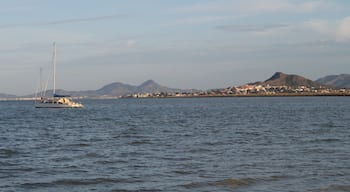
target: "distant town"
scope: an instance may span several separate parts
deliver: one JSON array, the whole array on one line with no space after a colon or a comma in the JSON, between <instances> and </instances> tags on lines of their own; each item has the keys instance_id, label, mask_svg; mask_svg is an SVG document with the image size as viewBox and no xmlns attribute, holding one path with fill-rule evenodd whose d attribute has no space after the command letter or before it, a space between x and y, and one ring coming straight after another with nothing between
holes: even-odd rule
<instances>
[{"instance_id":1,"label":"distant town","mask_svg":"<svg viewBox=\"0 0 350 192\"><path fill-rule=\"evenodd\" d=\"M323 87L325 88L320 88L300 86L296 87L282 86L275 86L251 85L245 85L238 87L230 87L222 89L215 89L206 91L192 92L184 92L168 93L164 92L154 93L142 93L130 94L120 97L123 98L163 98L200 97L237 97L270 96L350 96L350 89L338 89Z\"/></svg>"}]
</instances>

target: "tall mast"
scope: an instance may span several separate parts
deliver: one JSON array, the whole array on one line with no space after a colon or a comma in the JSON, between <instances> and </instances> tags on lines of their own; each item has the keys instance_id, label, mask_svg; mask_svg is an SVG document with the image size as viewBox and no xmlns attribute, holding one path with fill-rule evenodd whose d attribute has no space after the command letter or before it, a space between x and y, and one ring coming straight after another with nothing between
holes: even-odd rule
<instances>
[{"instance_id":1,"label":"tall mast","mask_svg":"<svg viewBox=\"0 0 350 192\"><path fill-rule=\"evenodd\" d=\"M42 69L43 71L42 67L40 67L40 71L39 84L40 97L42 97L44 93L43 94L44 90L43 92L42 78Z\"/></svg>"},{"instance_id":2,"label":"tall mast","mask_svg":"<svg viewBox=\"0 0 350 192\"><path fill-rule=\"evenodd\" d=\"M56 87L55 83L56 79L56 74L55 76L56 72L56 42L54 42L53 45L53 95L55 95L55 91Z\"/></svg>"}]
</instances>

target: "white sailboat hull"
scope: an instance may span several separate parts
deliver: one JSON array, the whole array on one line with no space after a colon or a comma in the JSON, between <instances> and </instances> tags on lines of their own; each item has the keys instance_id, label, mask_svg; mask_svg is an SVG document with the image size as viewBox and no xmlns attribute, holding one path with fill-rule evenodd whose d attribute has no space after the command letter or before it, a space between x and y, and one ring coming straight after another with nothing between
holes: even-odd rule
<instances>
[{"instance_id":1,"label":"white sailboat hull","mask_svg":"<svg viewBox=\"0 0 350 192\"><path fill-rule=\"evenodd\" d=\"M81 108L84 106L80 103L78 103L73 101L69 98L65 97L60 97L62 98L41 98L41 100L37 101L36 100L35 107L38 108Z\"/></svg>"},{"instance_id":2,"label":"white sailboat hull","mask_svg":"<svg viewBox=\"0 0 350 192\"><path fill-rule=\"evenodd\" d=\"M39 102L35 104L35 108L82 108L83 106L83 105L79 103L69 104L63 104L47 103L41 103Z\"/></svg>"}]
</instances>

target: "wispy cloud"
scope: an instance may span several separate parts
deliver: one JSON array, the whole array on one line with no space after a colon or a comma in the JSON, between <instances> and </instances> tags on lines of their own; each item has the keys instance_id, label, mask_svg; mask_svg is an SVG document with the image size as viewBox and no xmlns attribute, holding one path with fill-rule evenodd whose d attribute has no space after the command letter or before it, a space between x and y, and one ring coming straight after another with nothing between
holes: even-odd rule
<instances>
[{"instance_id":1,"label":"wispy cloud","mask_svg":"<svg viewBox=\"0 0 350 192\"><path fill-rule=\"evenodd\" d=\"M284 24L267 24L263 25L224 25L218 26L215 28L222 30L232 32L262 32L275 29L280 28L288 27L290 25Z\"/></svg>"},{"instance_id":2,"label":"wispy cloud","mask_svg":"<svg viewBox=\"0 0 350 192\"><path fill-rule=\"evenodd\" d=\"M0 25L0 29L14 28L22 26L25 26L22 24L23 25L19 24L6 24L4 25Z\"/></svg>"},{"instance_id":3,"label":"wispy cloud","mask_svg":"<svg viewBox=\"0 0 350 192\"><path fill-rule=\"evenodd\" d=\"M266 38L274 38L279 37L279 39L292 40L299 43L304 41L335 42L350 42L350 16L335 20L310 20L297 23L281 24L237 24L217 25L215 29L224 31L232 33L245 33L245 35L253 35ZM251 38L253 36L248 36Z\"/></svg>"},{"instance_id":4,"label":"wispy cloud","mask_svg":"<svg viewBox=\"0 0 350 192\"><path fill-rule=\"evenodd\" d=\"M196 4L178 9L178 11L183 12L223 12L248 13L271 12L312 12L320 10L325 10L337 7L337 6L333 1L323 0L312 0L297 2L289 0L263 0L265 1L257 0L228 0L224 1Z\"/></svg>"},{"instance_id":5,"label":"wispy cloud","mask_svg":"<svg viewBox=\"0 0 350 192\"><path fill-rule=\"evenodd\" d=\"M332 32L334 29L329 22L322 20L314 20L310 21L307 21L302 24L301 27L315 31L319 33L327 34L332 33Z\"/></svg>"},{"instance_id":6,"label":"wispy cloud","mask_svg":"<svg viewBox=\"0 0 350 192\"><path fill-rule=\"evenodd\" d=\"M200 17L194 17L182 19L177 20L175 23L178 24L201 24L211 22L222 20L226 19L226 17L220 16L204 16Z\"/></svg>"},{"instance_id":7,"label":"wispy cloud","mask_svg":"<svg viewBox=\"0 0 350 192\"><path fill-rule=\"evenodd\" d=\"M119 14L113 14L111 15L99 16L93 17L75 18L71 19L67 19L57 20L42 22L25 23L19 24L12 24L0 25L0 29L13 28L27 26L37 26L56 25L74 23L87 22L91 22L101 20L105 20L109 19L125 17L125 15Z\"/></svg>"},{"instance_id":8,"label":"wispy cloud","mask_svg":"<svg viewBox=\"0 0 350 192\"><path fill-rule=\"evenodd\" d=\"M124 17L126 15L116 14L115 14L113 15L99 16L95 17L77 18L73 19L59 20L46 22L34 23L34 25L53 25L62 24L71 23L86 22L102 20Z\"/></svg>"},{"instance_id":9,"label":"wispy cloud","mask_svg":"<svg viewBox=\"0 0 350 192\"><path fill-rule=\"evenodd\" d=\"M302 26L300 27L304 27L306 29L308 29L318 33L321 34L327 35L329 38L339 42L345 42L350 41L350 16L349 16L336 21L332 21L334 22L324 20L314 21L310 21L304 22Z\"/></svg>"},{"instance_id":10,"label":"wispy cloud","mask_svg":"<svg viewBox=\"0 0 350 192\"><path fill-rule=\"evenodd\" d=\"M336 36L338 41L350 41L350 16L348 17L347 17L340 21L338 27L337 26Z\"/></svg>"},{"instance_id":11,"label":"wispy cloud","mask_svg":"<svg viewBox=\"0 0 350 192\"><path fill-rule=\"evenodd\" d=\"M324 0L320 0L306 1L298 2L287 0L267 0L263 1L255 0L249 0L244 3L242 3L242 8L249 9L256 12L294 12L298 13L303 12L313 12L321 10L323 10L336 7L337 6L333 3L329 1Z\"/></svg>"},{"instance_id":12,"label":"wispy cloud","mask_svg":"<svg viewBox=\"0 0 350 192\"><path fill-rule=\"evenodd\" d=\"M133 48L137 45L137 41L132 39L131 40L127 40L125 44L127 48Z\"/></svg>"}]
</instances>

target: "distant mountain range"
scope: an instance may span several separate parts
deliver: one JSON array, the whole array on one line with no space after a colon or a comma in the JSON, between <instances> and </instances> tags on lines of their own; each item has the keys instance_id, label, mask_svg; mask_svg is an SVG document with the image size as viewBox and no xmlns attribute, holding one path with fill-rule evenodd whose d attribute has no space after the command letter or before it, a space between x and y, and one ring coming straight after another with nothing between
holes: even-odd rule
<instances>
[{"instance_id":1,"label":"distant mountain range","mask_svg":"<svg viewBox=\"0 0 350 192\"><path fill-rule=\"evenodd\" d=\"M339 88L350 88L350 74L342 74L338 75L331 75L321 78L315 81L322 84L328 85Z\"/></svg>"},{"instance_id":2,"label":"distant mountain range","mask_svg":"<svg viewBox=\"0 0 350 192\"><path fill-rule=\"evenodd\" d=\"M296 87L300 86L311 87L319 87L324 86L323 84L316 82L301 76L292 74L287 74L280 72L276 72L273 76L263 82L261 82L249 83L252 85L261 85L280 86L285 86Z\"/></svg>"},{"instance_id":3,"label":"distant mountain range","mask_svg":"<svg viewBox=\"0 0 350 192\"><path fill-rule=\"evenodd\" d=\"M12 95L8 94L0 93L0 98L16 98L17 96L16 95Z\"/></svg>"},{"instance_id":4,"label":"distant mountain range","mask_svg":"<svg viewBox=\"0 0 350 192\"><path fill-rule=\"evenodd\" d=\"M135 86L117 82L109 84L95 91L85 92L77 92L73 94L79 96L85 95L90 96L121 96L129 94L140 93L150 93L165 92L172 93L186 91L184 90L173 88L169 88L161 85L152 80L148 80L138 86ZM89 95L86 94L89 93Z\"/></svg>"},{"instance_id":5,"label":"distant mountain range","mask_svg":"<svg viewBox=\"0 0 350 192\"><path fill-rule=\"evenodd\" d=\"M80 91L76 91L56 90L56 93L66 95L70 95L74 97L117 97L124 96L129 94L142 93L150 93L165 92L169 93L184 92L198 92L199 90L190 89L186 89L170 88L159 84L152 80L148 80L138 86L126 84L119 82L117 82L106 85L99 89L95 90ZM251 85L263 85L280 86L287 85L285 86L295 87L302 86L311 87L330 86L338 88L350 88L350 74L333 75L327 76L314 81L298 75L290 74L286 74L281 72L277 72L268 79L262 82L248 83ZM0 93L0 98L16 98L20 96ZM26 98L30 98L35 96L35 94L30 94L32 95L21 96ZM52 90L48 90L45 95L52 95Z\"/></svg>"},{"instance_id":6,"label":"distant mountain range","mask_svg":"<svg viewBox=\"0 0 350 192\"><path fill-rule=\"evenodd\" d=\"M56 90L56 93L59 94L65 95L69 95L73 97L117 97L126 95L130 94L141 93L156 93L165 92L170 93L196 91L194 90L186 90L173 88L169 88L161 85L152 80L148 80L143 83L142 84L137 86L116 82L106 85L101 88L97 90L79 91L74 91ZM48 90L45 94L46 95L52 95L52 90ZM24 96L27 97L32 97L36 96L33 93L32 95Z\"/></svg>"}]
</instances>

